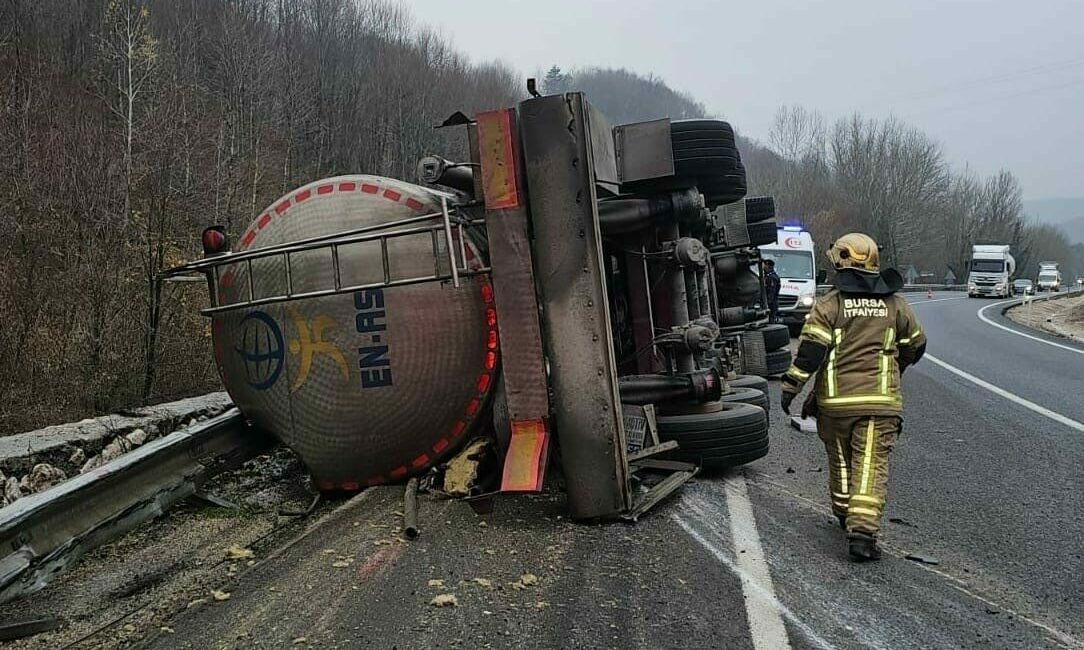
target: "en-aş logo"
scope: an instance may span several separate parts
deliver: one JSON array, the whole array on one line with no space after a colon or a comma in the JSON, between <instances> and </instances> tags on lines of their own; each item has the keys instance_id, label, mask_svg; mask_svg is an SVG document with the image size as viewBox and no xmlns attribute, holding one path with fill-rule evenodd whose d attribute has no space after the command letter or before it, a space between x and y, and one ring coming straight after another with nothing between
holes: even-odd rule
<instances>
[{"instance_id":1,"label":"en-a\u015f logo","mask_svg":"<svg viewBox=\"0 0 1084 650\"><path fill-rule=\"evenodd\" d=\"M801 248L802 244L801 238L792 236L784 239L784 245L789 248Z\"/></svg>"},{"instance_id":2,"label":"en-a\u015f logo","mask_svg":"<svg viewBox=\"0 0 1084 650\"><path fill-rule=\"evenodd\" d=\"M244 362L247 381L252 388L262 391L271 388L279 378L284 364L284 342L282 332L276 321L263 311L254 311L246 316L241 322L240 346L234 348Z\"/></svg>"}]
</instances>

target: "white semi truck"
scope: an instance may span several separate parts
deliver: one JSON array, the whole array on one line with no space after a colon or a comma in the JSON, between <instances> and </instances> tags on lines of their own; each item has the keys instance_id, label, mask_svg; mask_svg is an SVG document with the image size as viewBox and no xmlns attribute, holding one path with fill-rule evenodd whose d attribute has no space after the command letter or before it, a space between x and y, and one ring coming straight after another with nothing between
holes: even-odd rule
<instances>
[{"instance_id":1,"label":"white semi truck","mask_svg":"<svg viewBox=\"0 0 1084 650\"><path fill-rule=\"evenodd\" d=\"M1038 276L1036 285L1038 291L1047 291L1060 292L1062 281L1058 262L1047 261L1040 263Z\"/></svg>"},{"instance_id":2,"label":"white semi truck","mask_svg":"<svg viewBox=\"0 0 1084 650\"><path fill-rule=\"evenodd\" d=\"M1012 296L1014 292L1012 282L1016 267L1015 260L1011 254L1009 245L974 245L968 280L968 297L988 296L1008 298Z\"/></svg>"}]
</instances>

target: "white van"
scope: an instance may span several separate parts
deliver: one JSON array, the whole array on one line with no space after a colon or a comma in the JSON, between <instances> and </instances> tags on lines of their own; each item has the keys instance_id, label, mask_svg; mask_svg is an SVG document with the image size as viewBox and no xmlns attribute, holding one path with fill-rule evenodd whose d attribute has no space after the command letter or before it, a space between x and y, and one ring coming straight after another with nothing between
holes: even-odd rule
<instances>
[{"instance_id":1,"label":"white van","mask_svg":"<svg viewBox=\"0 0 1084 650\"><path fill-rule=\"evenodd\" d=\"M792 334L797 335L801 328L816 299L816 267L814 253L814 245L811 234L796 226L782 226L777 231L777 243L759 246L762 258L775 261L775 272L780 276L781 284L779 299L779 319L790 328Z\"/></svg>"}]
</instances>

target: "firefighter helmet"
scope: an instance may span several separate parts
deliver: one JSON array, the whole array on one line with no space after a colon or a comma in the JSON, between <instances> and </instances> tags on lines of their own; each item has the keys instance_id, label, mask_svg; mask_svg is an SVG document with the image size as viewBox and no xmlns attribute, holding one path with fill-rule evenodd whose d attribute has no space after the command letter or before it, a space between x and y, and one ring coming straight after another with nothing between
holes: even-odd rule
<instances>
[{"instance_id":1,"label":"firefighter helmet","mask_svg":"<svg viewBox=\"0 0 1084 650\"><path fill-rule=\"evenodd\" d=\"M850 233L841 237L834 242L829 252L829 256L834 266L838 270L849 268L864 272L875 273L879 272L879 248L875 241L867 235L860 233Z\"/></svg>"}]
</instances>

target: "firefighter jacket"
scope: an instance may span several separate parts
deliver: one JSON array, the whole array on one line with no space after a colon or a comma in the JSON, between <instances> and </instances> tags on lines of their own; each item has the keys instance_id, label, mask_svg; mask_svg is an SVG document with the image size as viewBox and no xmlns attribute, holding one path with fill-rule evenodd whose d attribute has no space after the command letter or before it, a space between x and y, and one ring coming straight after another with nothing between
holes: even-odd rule
<instances>
[{"instance_id":1,"label":"firefighter jacket","mask_svg":"<svg viewBox=\"0 0 1084 650\"><path fill-rule=\"evenodd\" d=\"M908 303L894 292L900 283L884 281L883 276L898 277L898 273L878 275L846 270L840 272L834 289L817 301L803 327L795 360L783 377L783 390L796 394L815 373L815 392L818 411L827 415L899 415L902 410L900 379L903 370L920 359L925 350L926 340L917 319Z\"/></svg>"}]
</instances>

